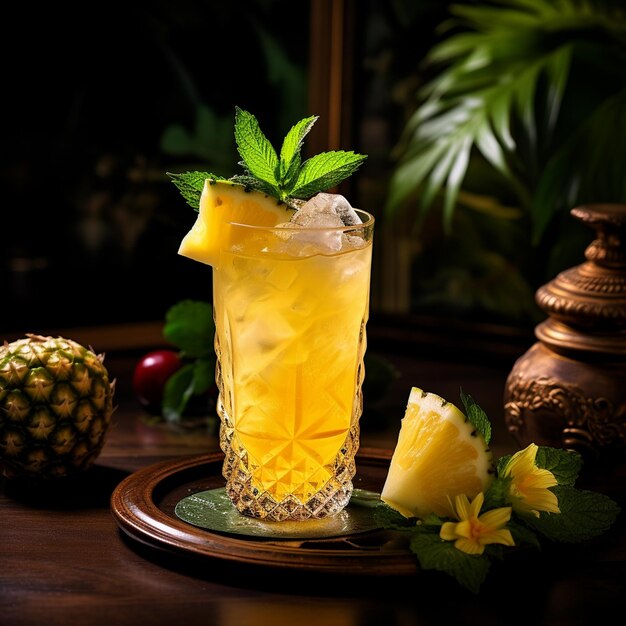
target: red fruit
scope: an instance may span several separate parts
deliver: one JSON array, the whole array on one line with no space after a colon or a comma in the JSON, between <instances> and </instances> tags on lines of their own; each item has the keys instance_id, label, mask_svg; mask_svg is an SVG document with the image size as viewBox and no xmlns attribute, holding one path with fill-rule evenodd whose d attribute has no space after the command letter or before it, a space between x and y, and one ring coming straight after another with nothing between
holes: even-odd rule
<instances>
[{"instance_id":1,"label":"red fruit","mask_svg":"<svg viewBox=\"0 0 626 626\"><path fill-rule=\"evenodd\" d=\"M165 349L151 352L143 356L135 366L132 383L134 392L142 406L150 412L159 413L161 409L164 387L167 381L182 365L181 358L176 351Z\"/></svg>"}]
</instances>

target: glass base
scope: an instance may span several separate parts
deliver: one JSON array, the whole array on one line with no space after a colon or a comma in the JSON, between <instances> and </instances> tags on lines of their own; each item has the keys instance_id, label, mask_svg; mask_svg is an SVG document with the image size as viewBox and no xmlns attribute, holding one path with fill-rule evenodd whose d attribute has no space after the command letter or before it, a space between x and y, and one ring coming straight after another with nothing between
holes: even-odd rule
<instances>
[{"instance_id":1,"label":"glass base","mask_svg":"<svg viewBox=\"0 0 626 626\"><path fill-rule=\"evenodd\" d=\"M241 515L233 506L223 487L193 494L180 500L174 509L177 517L195 526L213 531L246 536L280 539L315 539L339 537L367 532L380 528L380 524L373 513L372 504L379 501L379 494L355 489L349 506L332 516L322 519L312 519L305 521L276 523L271 521L257 519Z\"/></svg>"},{"instance_id":2,"label":"glass base","mask_svg":"<svg viewBox=\"0 0 626 626\"><path fill-rule=\"evenodd\" d=\"M225 454L223 475L226 480L226 492L235 509L244 516L271 521L300 521L312 519L322 519L336 514L344 509L349 503L353 488L352 480L356 472L355 456L359 446L359 420L355 420L341 449L331 465L319 469L316 475L325 477L321 480L310 480L311 476L280 498L275 494L286 491L277 481L267 482L268 487L264 489L260 486L262 482L259 478L263 470L251 461L246 451L238 444L229 418L221 403L218 403L218 412L221 418L220 433L220 445ZM360 402L358 408L360 415Z\"/></svg>"}]
</instances>

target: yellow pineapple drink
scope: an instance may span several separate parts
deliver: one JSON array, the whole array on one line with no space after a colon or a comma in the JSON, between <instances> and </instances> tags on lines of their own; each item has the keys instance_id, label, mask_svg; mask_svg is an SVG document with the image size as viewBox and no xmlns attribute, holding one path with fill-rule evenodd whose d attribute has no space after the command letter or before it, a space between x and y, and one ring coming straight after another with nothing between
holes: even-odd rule
<instances>
[{"instance_id":1,"label":"yellow pineapple drink","mask_svg":"<svg viewBox=\"0 0 626 626\"><path fill-rule=\"evenodd\" d=\"M353 209L343 196L325 193L356 171L367 157L352 151L328 151L302 160L302 143L318 116L305 117L291 127L277 151L261 130L256 116L235 106L235 138L244 173L227 179L207 172L169 174L188 204L199 211L195 222L181 243L179 254L213 267L213 310L215 319L216 379L219 388L220 444L225 456L223 469L228 497L241 514L275 521L317 519L337 513L346 506L351 496L362 406L363 359L366 346L372 240L374 220L370 214Z\"/></svg>"},{"instance_id":2,"label":"yellow pineapple drink","mask_svg":"<svg viewBox=\"0 0 626 626\"><path fill-rule=\"evenodd\" d=\"M220 396L221 444L226 456L224 469L229 497L241 513L271 520L299 520L325 517L343 509L350 498L359 438L359 420L362 408L361 385L364 377L363 360L366 344L365 327L368 315L373 219L368 213L360 212L350 226L330 221L335 226L306 227L295 222L273 228L230 224L230 235L213 270L214 306Z\"/></svg>"}]
</instances>

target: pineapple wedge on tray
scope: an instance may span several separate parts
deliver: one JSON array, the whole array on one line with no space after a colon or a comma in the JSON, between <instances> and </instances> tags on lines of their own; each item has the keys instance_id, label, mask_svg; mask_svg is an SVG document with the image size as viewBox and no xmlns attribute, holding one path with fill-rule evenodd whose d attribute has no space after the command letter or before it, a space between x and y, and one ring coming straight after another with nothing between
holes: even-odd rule
<instances>
[{"instance_id":1,"label":"pineapple wedge on tray","mask_svg":"<svg viewBox=\"0 0 626 626\"><path fill-rule=\"evenodd\" d=\"M452 504L456 495L462 494L474 498L480 491L485 491L493 479L495 472L492 454L484 438L462 412L451 403L435 394L413 387L411 391L387 477L381 495L382 501L406 516L424 517L432 513L439 515L450 515L454 513Z\"/></svg>"}]
</instances>

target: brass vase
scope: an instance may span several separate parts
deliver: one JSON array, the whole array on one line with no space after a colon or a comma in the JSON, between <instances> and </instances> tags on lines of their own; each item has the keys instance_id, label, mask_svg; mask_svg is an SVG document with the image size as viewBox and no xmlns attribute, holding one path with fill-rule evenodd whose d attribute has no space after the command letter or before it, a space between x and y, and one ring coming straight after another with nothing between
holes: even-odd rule
<instances>
[{"instance_id":1,"label":"brass vase","mask_svg":"<svg viewBox=\"0 0 626 626\"><path fill-rule=\"evenodd\" d=\"M564 271L536 292L536 301L549 317L535 328L537 342L516 361L507 379L504 394L504 417L509 432L522 448L533 442L539 445L572 449L582 454L587 475L606 476L623 488L626 473L626 204L603 204L578 207L571 211L572 215L595 230L597 236L585 250L586 262Z\"/></svg>"}]
</instances>

